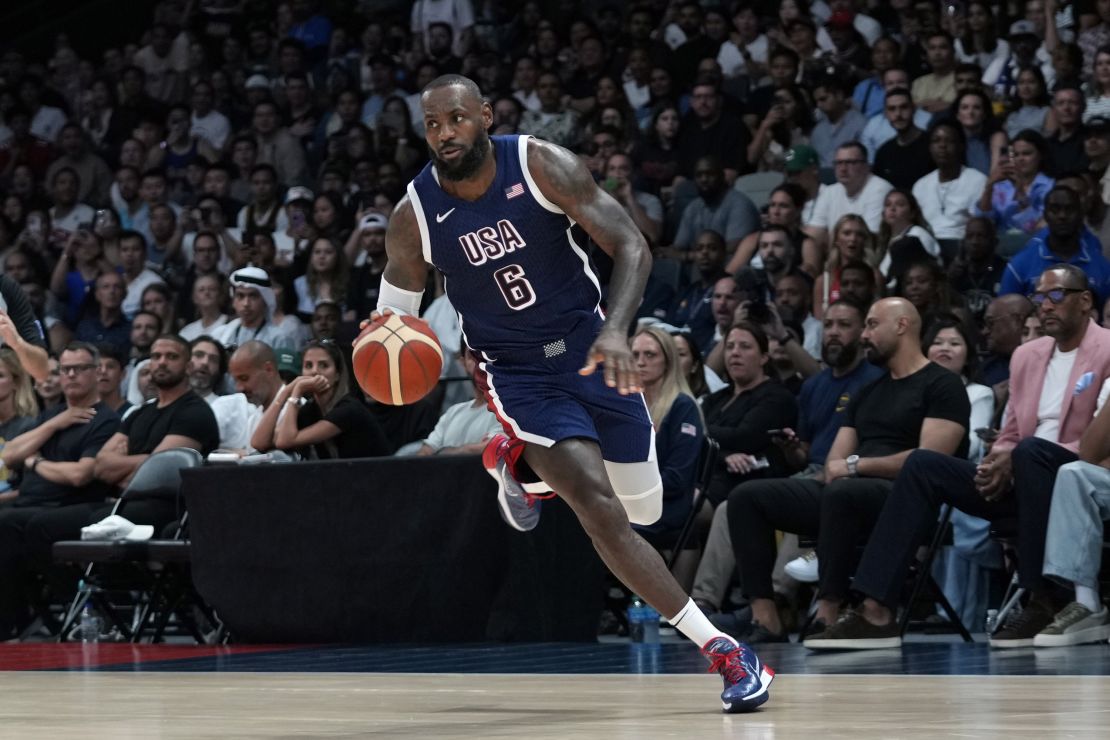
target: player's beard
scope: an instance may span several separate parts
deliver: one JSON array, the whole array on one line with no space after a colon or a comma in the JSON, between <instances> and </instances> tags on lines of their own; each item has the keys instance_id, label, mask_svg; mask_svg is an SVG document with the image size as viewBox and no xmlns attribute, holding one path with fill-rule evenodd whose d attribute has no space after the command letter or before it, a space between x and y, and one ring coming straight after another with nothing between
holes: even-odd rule
<instances>
[{"instance_id":1,"label":"player's beard","mask_svg":"<svg viewBox=\"0 0 1110 740\"><path fill-rule=\"evenodd\" d=\"M482 131L470 147L466 148L463 154L456 161L448 161L441 159L435 150L429 149L431 157L436 167L437 172L445 179L453 181L462 181L470 178L478 172L490 150L490 141L487 133Z\"/></svg>"}]
</instances>

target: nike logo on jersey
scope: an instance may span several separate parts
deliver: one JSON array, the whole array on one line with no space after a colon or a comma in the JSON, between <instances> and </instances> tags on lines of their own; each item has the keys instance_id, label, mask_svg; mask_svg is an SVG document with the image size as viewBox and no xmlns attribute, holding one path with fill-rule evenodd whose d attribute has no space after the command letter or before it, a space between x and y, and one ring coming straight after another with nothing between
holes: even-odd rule
<instances>
[{"instance_id":1,"label":"nike logo on jersey","mask_svg":"<svg viewBox=\"0 0 1110 740\"><path fill-rule=\"evenodd\" d=\"M442 214L436 214L436 219L437 223L441 223L448 218L455 209L453 208Z\"/></svg>"}]
</instances>

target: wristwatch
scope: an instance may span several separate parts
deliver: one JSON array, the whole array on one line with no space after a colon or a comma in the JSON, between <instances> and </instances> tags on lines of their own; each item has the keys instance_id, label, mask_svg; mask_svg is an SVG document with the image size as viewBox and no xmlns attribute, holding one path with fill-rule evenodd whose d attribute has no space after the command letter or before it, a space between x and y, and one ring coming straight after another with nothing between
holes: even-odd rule
<instances>
[{"instance_id":1,"label":"wristwatch","mask_svg":"<svg viewBox=\"0 0 1110 740\"><path fill-rule=\"evenodd\" d=\"M845 460L846 466L850 476L853 477L858 477L858 470L857 468L860 457L857 453L849 456Z\"/></svg>"}]
</instances>

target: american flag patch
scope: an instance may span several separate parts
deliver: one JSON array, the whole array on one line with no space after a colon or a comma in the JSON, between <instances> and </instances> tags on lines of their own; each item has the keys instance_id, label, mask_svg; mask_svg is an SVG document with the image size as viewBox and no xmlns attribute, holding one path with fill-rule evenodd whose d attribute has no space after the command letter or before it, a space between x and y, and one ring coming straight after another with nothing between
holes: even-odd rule
<instances>
[{"instance_id":1,"label":"american flag patch","mask_svg":"<svg viewBox=\"0 0 1110 740\"><path fill-rule=\"evenodd\" d=\"M696 437L697 435L697 429L695 425L691 423L683 423L680 428L681 433Z\"/></svg>"},{"instance_id":2,"label":"american flag patch","mask_svg":"<svg viewBox=\"0 0 1110 740\"><path fill-rule=\"evenodd\" d=\"M511 199L523 194L524 190L523 186L520 182L510 187L505 190L506 198Z\"/></svg>"}]
</instances>

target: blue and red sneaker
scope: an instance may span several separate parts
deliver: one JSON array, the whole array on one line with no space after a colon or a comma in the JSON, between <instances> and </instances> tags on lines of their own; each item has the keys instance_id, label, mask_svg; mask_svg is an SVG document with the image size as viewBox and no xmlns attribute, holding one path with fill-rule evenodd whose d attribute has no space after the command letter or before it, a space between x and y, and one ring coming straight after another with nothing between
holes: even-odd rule
<instances>
[{"instance_id":1,"label":"blue and red sneaker","mask_svg":"<svg viewBox=\"0 0 1110 740\"><path fill-rule=\"evenodd\" d=\"M483 464L489 474L497 481L499 510L504 520L512 527L521 532L530 531L538 524L540 513L540 503L542 499L549 498L555 494L539 495L528 492L515 473L517 462L523 453L525 442L497 433L488 442L482 453Z\"/></svg>"},{"instance_id":2,"label":"blue and red sneaker","mask_svg":"<svg viewBox=\"0 0 1110 740\"><path fill-rule=\"evenodd\" d=\"M723 711L727 713L742 713L751 711L765 703L769 697L769 687L775 675L773 669L763 664L751 647L744 643L736 643L726 637L716 637L703 647L701 652L710 662L709 672L716 671L721 675L724 683L724 690L721 696Z\"/></svg>"}]
</instances>

